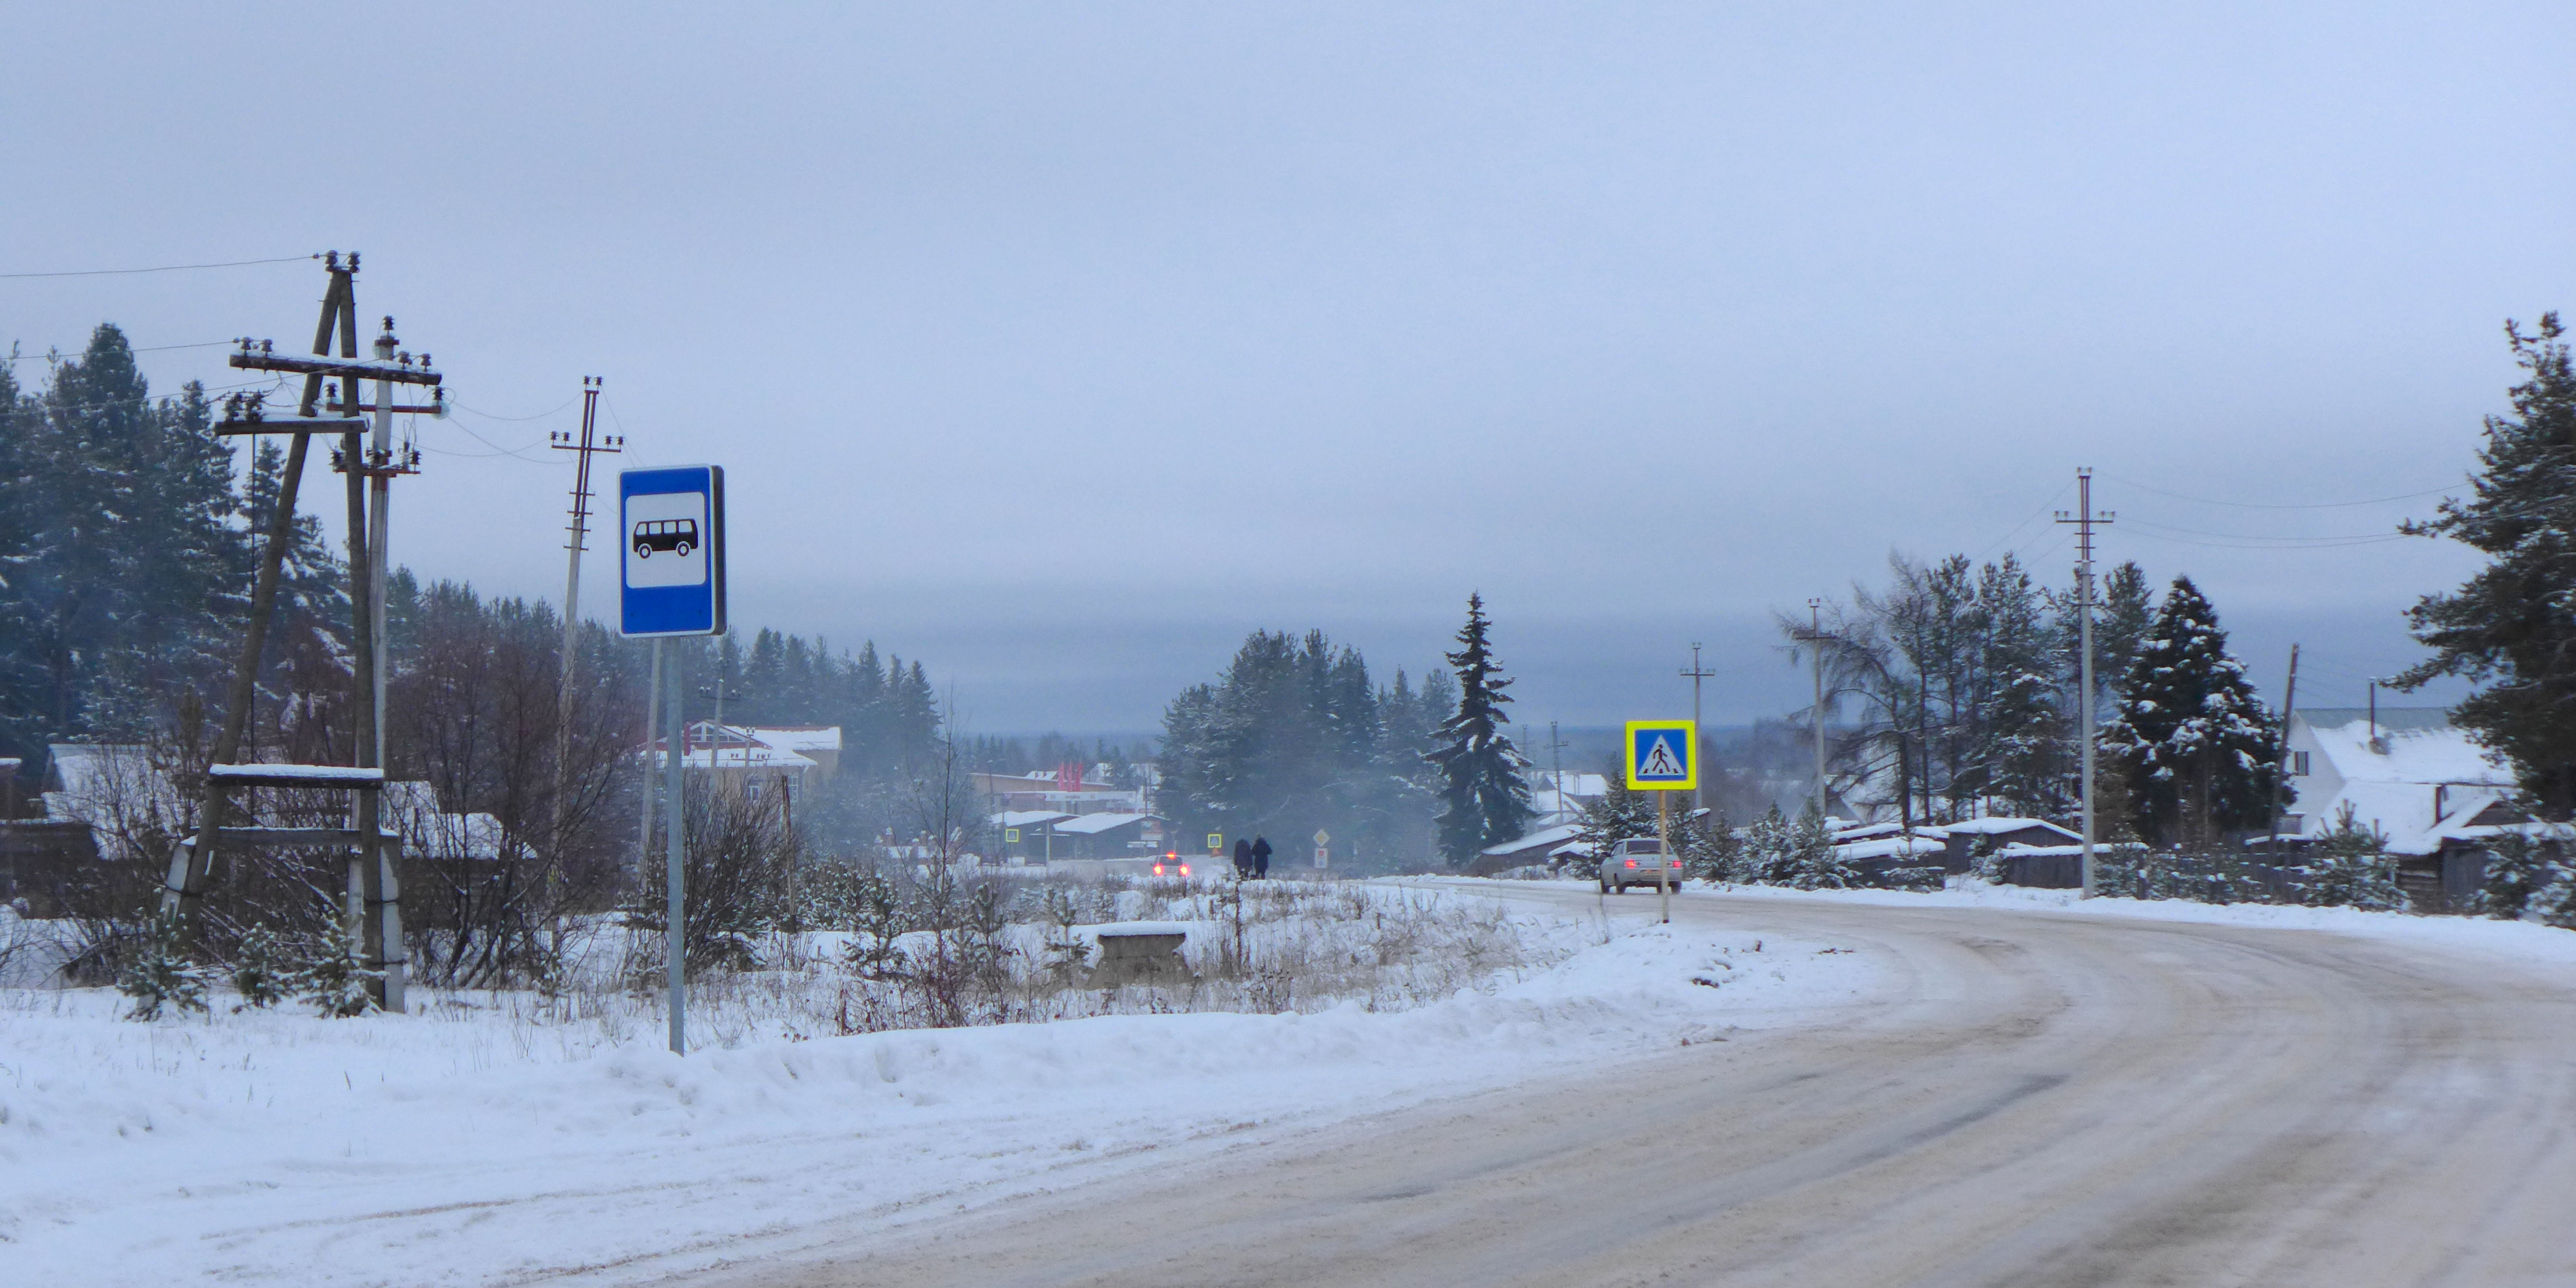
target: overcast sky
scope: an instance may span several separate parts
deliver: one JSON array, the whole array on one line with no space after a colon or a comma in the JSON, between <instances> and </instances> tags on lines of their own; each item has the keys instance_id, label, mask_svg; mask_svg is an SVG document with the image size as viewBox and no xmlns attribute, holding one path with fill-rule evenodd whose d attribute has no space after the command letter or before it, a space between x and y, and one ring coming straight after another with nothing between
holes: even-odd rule
<instances>
[{"instance_id":1,"label":"overcast sky","mask_svg":"<svg viewBox=\"0 0 2576 1288\"><path fill-rule=\"evenodd\" d=\"M633 464L716 461L729 471L734 620L920 656L977 731L1151 729L1176 688L1214 673L1249 629L1322 627L1385 670L1434 662L1472 589L1486 594L1525 719L1597 723L1687 710L1689 643L1708 643L1712 721L1790 710L1806 686L1774 651L1769 615L1883 576L1888 553L2019 555L2063 580L2073 467L2095 466L2106 556L2197 578L2275 698L2288 643L2305 644L2301 697L2339 704L2415 658L2397 613L2475 567L2459 550L2417 541L2285 547L2276 538L2377 536L2456 485L2514 373L2500 325L2576 304L2576 31L2562 5L2318 6L1251 6L185 6L10 5L0 273L145 267L361 249L359 304L444 368L465 415L419 427L427 469L396 489L395 558L497 592L558 597L566 468L545 434L574 425L580 376L601 375ZM147 348L309 333L323 274L296 264L143 275L0 280L0 344L73 350L105 319ZM237 383L216 347L145 353L156 388ZM585 610L608 613L615 565L594 554Z\"/></svg>"}]
</instances>

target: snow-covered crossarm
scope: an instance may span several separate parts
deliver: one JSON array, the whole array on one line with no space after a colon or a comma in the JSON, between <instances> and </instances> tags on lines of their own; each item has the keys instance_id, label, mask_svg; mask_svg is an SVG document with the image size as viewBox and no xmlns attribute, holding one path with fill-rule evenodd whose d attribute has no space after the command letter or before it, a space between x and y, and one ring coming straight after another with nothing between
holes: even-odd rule
<instances>
[{"instance_id":1,"label":"snow-covered crossarm","mask_svg":"<svg viewBox=\"0 0 2576 1288\"><path fill-rule=\"evenodd\" d=\"M208 767L209 778L218 785L228 787L251 787L260 786L313 788L380 789L386 780L382 768L362 767L255 763L251 764L219 764Z\"/></svg>"},{"instance_id":2,"label":"snow-covered crossarm","mask_svg":"<svg viewBox=\"0 0 2576 1288\"><path fill-rule=\"evenodd\" d=\"M372 422L363 418L328 416L306 417L290 414L262 418L226 418L216 422L212 431L219 436L232 436L295 433L321 433L330 434L363 433L372 428Z\"/></svg>"},{"instance_id":3,"label":"snow-covered crossarm","mask_svg":"<svg viewBox=\"0 0 2576 1288\"><path fill-rule=\"evenodd\" d=\"M228 355L228 365L240 369L330 375L348 378L382 380L394 383L433 386L443 383L442 374L426 366L392 361L250 351Z\"/></svg>"}]
</instances>

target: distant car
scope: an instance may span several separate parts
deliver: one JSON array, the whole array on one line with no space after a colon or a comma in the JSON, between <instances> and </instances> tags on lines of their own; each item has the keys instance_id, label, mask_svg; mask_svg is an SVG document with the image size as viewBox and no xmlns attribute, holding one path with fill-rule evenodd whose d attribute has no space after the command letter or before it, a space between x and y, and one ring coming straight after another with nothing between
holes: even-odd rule
<instances>
[{"instance_id":1,"label":"distant car","mask_svg":"<svg viewBox=\"0 0 2576 1288\"><path fill-rule=\"evenodd\" d=\"M1175 853L1169 853L1153 861L1152 874L1157 877L1174 876L1185 878L1189 877L1191 872L1190 864Z\"/></svg>"},{"instance_id":2,"label":"distant car","mask_svg":"<svg viewBox=\"0 0 2576 1288\"><path fill-rule=\"evenodd\" d=\"M1681 859L1667 854L1663 841L1657 838L1630 838L1613 843L1610 854L1601 860L1599 871L1599 886L1603 893L1623 893L1632 885L1661 889L1668 883L1671 890L1678 891L1684 882Z\"/></svg>"}]
</instances>

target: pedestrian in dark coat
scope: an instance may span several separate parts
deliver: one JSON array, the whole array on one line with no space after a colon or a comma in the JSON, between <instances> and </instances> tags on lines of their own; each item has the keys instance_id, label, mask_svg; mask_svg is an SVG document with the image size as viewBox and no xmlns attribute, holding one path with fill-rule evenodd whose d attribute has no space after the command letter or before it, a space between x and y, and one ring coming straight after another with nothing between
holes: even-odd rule
<instances>
[{"instance_id":1,"label":"pedestrian in dark coat","mask_svg":"<svg viewBox=\"0 0 2576 1288\"><path fill-rule=\"evenodd\" d=\"M1248 839L1238 837L1233 848L1233 866L1238 879L1249 879L1252 873L1253 859L1251 843Z\"/></svg>"},{"instance_id":2,"label":"pedestrian in dark coat","mask_svg":"<svg viewBox=\"0 0 2576 1288\"><path fill-rule=\"evenodd\" d=\"M1251 850L1255 878L1266 878L1267 870L1272 849L1266 838L1256 837Z\"/></svg>"}]
</instances>

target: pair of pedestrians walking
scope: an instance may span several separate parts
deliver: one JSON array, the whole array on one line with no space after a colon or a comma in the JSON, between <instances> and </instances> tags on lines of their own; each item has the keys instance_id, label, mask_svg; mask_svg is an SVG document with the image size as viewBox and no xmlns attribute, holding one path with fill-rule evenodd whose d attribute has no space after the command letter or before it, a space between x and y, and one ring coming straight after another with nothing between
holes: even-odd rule
<instances>
[{"instance_id":1,"label":"pair of pedestrians walking","mask_svg":"<svg viewBox=\"0 0 2576 1288\"><path fill-rule=\"evenodd\" d=\"M1233 849L1233 863L1238 879L1265 879L1272 849L1265 838L1244 839L1238 838Z\"/></svg>"}]
</instances>

